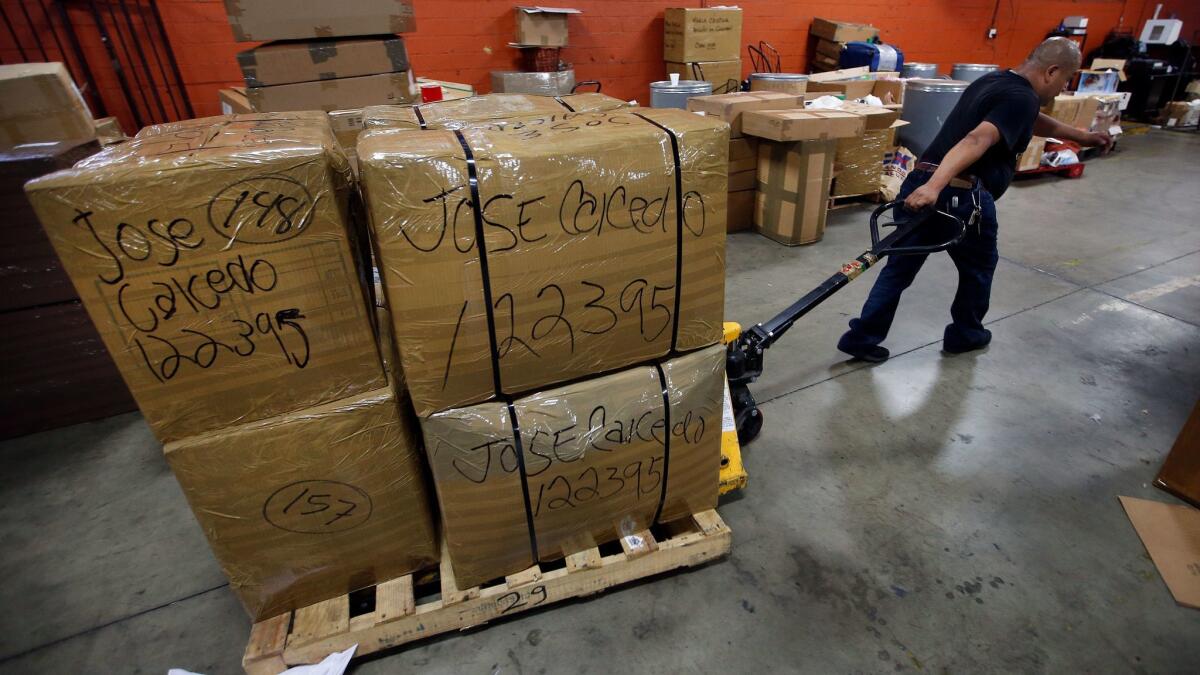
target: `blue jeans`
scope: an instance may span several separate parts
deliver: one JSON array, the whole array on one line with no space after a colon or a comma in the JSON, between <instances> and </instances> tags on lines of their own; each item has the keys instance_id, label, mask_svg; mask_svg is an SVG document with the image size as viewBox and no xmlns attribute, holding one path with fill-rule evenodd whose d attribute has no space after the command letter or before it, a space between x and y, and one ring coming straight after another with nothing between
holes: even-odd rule
<instances>
[{"instance_id":1,"label":"blue jeans","mask_svg":"<svg viewBox=\"0 0 1200 675\"><path fill-rule=\"evenodd\" d=\"M974 188L946 187L939 196L937 207L968 222L974 207L972 192L977 196L982 215L977 226L968 225L966 237L947 250L959 273L957 292L950 309L952 321L945 329L943 346L948 351L960 351L985 344L990 340L990 333L981 324L989 308L992 279L998 261L997 238L998 225L994 201L990 193L977 182ZM928 255L902 255L888 258L873 287L859 318L850 321L850 330L842 337L839 347L846 351L879 345L886 338L903 292L910 286ZM917 228L901 245L933 244L948 238L948 229L932 226ZM902 200L930 179L932 172L914 170L907 176L897 197ZM955 195L958 199L957 208L951 205Z\"/></svg>"}]
</instances>

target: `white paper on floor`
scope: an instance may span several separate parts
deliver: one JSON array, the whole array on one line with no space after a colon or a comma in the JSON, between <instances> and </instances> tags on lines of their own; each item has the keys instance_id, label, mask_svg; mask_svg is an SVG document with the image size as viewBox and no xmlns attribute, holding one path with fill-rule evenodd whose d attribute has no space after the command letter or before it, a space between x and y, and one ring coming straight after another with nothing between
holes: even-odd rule
<instances>
[{"instance_id":1,"label":"white paper on floor","mask_svg":"<svg viewBox=\"0 0 1200 675\"><path fill-rule=\"evenodd\" d=\"M331 654L318 664L296 666L285 671L282 675L343 675L357 648L357 643L344 651ZM173 668L168 671L167 675L202 675L186 670Z\"/></svg>"}]
</instances>

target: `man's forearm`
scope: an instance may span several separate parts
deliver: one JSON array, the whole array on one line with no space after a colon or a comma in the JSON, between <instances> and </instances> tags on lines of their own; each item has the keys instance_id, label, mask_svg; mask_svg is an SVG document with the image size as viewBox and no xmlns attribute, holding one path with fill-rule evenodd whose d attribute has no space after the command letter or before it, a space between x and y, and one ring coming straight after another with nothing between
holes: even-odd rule
<instances>
[{"instance_id":1,"label":"man's forearm","mask_svg":"<svg viewBox=\"0 0 1200 675\"><path fill-rule=\"evenodd\" d=\"M974 134L969 134L956 144L944 157L928 183L939 191L945 188L949 183L951 179L963 173L982 156L991 145Z\"/></svg>"},{"instance_id":2,"label":"man's forearm","mask_svg":"<svg viewBox=\"0 0 1200 675\"><path fill-rule=\"evenodd\" d=\"M1049 137L1081 143L1087 143L1090 139L1090 132L1066 124L1044 113L1040 113L1034 125L1033 130L1034 135L1045 137Z\"/></svg>"}]
</instances>

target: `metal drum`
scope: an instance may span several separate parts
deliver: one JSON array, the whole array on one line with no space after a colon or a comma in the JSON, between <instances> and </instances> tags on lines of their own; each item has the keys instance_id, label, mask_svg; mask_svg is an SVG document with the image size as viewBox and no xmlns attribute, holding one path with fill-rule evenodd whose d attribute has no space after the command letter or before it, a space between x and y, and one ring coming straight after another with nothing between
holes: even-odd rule
<instances>
[{"instance_id":1,"label":"metal drum","mask_svg":"<svg viewBox=\"0 0 1200 675\"><path fill-rule=\"evenodd\" d=\"M687 99L696 96L706 96L712 94L712 83L700 80L655 81L650 84L651 102L651 108L672 108L687 109Z\"/></svg>"},{"instance_id":2,"label":"metal drum","mask_svg":"<svg viewBox=\"0 0 1200 675\"><path fill-rule=\"evenodd\" d=\"M788 73L771 73L753 73L749 75L750 91L774 91L792 94L805 94L807 86L808 76L804 74Z\"/></svg>"},{"instance_id":3,"label":"metal drum","mask_svg":"<svg viewBox=\"0 0 1200 675\"><path fill-rule=\"evenodd\" d=\"M954 64L951 75L951 79L966 82L971 82L988 73L996 71L1000 68L994 64L979 64L960 63Z\"/></svg>"},{"instance_id":4,"label":"metal drum","mask_svg":"<svg viewBox=\"0 0 1200 675\"><path fill-rule=\"evenodd\" d=\"M907 62L902 65L901 78L922 78L931 79L937 77L937 64L931 63Z\"/></svg>"},{"instance_id":5,"label":"metal drum","mask_svg":"<svg viewBox=\"0 0 1200 675\"><path fill-rule=\"evenodd\" d=\"M901 119L909 123L898 129L899 143L909 149L915 156L920 157L939 131L969 83L955 80L923 79L907 80Z\"/></svg>"}]
</instances>

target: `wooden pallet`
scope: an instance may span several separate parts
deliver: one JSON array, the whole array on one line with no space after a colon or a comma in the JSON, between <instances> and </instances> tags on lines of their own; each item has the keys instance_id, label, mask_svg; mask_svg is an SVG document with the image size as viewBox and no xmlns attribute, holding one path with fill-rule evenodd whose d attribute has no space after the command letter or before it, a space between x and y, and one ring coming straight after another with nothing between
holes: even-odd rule
<instances>
[{"instance_id":1,"label":"wooden pallet","mask_svg":"<svg viewBox=\"0 0 1200 675\"><path fill-rule=\"evenodd\" d=\"M828 206L828 210L835 210L865 204L876 204L881 203L882 199L881 193L877 192L871 192L862 194L838 196L830 196Z\"/></svg>"},{"instance_id":2,"label":"wooden pallet","mask_svg":"<svg viewBox=\"0 0 1200 675\"><path fill-rule=\"evenodd\" d=\"M713 509L663 527L665 534L657 538L649 530L620 539L621 550L605 555L597 547L569 555L562 567L546 570L552 565L535 565L494 585L458 589L446 555L435 579L441 592L428 598L417 597L412 574L375 586L372 610L352 617L352 608L364 596L360 593L342 596L254 624L242 662L247 675L275 675L294 665L317 663L330 654L357 644L356 657L456 630L461 630L563 600L596 594L618 585L679 568L696 566L728 554L731 544L731 530Z\"/></svg>"}]
</instances>

